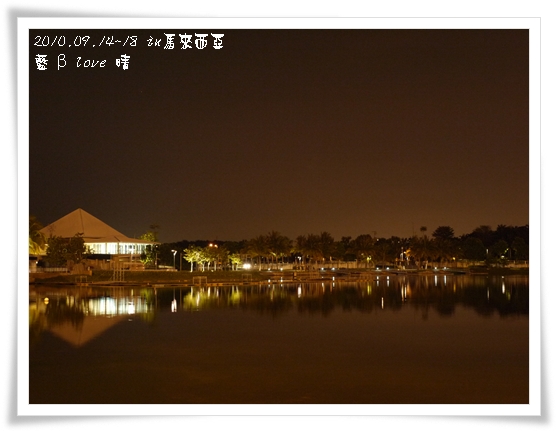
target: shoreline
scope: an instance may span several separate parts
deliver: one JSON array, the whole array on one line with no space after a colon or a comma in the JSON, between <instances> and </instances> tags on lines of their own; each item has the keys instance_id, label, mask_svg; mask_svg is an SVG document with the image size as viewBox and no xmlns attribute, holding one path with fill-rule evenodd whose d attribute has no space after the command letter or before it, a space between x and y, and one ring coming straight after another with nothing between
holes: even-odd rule
<instances>
[{"instance_id":1,"label":"shoreline","mask_svg":"<svg viewBox=\"0 0 556 431\"><path fill-rule=\"evenodd\" d=\"M199 272L179 271L126 271L118 279L114 279L114 271L96 271L85 274L69 274L29 273L29 287L53 286L85 286L92 287L137 286L161 288L166 287L214 286L266 284L284 284L328 282L348 283L368 281L377 277L398 277L457 276L528 276L529 272L527 268L514 269L510 268L478 268L472 271L459 268L448 269L402 270L397 269L387 270L361 270L279 271L210 271Z\"/></svg>"}]
</instances>

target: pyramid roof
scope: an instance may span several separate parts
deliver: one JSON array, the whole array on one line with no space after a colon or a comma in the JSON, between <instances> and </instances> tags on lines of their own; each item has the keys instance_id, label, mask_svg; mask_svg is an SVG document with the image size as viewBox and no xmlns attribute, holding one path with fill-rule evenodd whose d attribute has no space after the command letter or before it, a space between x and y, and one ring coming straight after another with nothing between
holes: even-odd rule
<instances>
[{"instance_id":1,"label":"pyramid roof","mask_svg":"<svg viewBox=\"0 0 556 431\"><path fill-rule=\"evenodd\" d=\"M85 316L81 326L77 327L74 323L68 322L50 328L50 332L76 347L80 347L103 334L104 332L122 321L127 320L127 316L123 315L109 317Z\"/></svg>"},{"instance_id":2,"label":"pyramid roof","mask_svg":"<svg viewBox=\"0 0 556 431\"><path fill-rule=\"evenodd\" d=\"M41 229L41 231L46 237L53 236L57 236L65 238L73 237L77 234L81 234L86 243L99 242L115 242L138 243L147 243L151 244L153 242L128 237L82 209L79 208Z\"/></svg>"}]
</instances>

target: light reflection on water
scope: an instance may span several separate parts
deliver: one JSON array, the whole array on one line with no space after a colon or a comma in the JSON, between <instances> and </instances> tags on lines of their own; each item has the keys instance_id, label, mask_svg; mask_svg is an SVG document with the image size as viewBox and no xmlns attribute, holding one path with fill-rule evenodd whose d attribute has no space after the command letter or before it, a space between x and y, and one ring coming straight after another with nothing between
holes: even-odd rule
<instances>
[{"instance_id":1,"label":"light reflection on water","mask_svg":"<svg viewBox=\"0 0 556 431\"><path fill-rule=\"evenodd\" d=\"M386 286L380 284L380 279L363 282L342 282L282 284L268 283L253 285L212 286L181 286L157 288L126 288L119 286L111 288L75 287L64 288L56 287L42 287L31 290L31 310L37 309L47 315L46 309L58 307L80 312L84 315L109 316L128 314L145 314L163 311L166 306L172 311L227 307L253 308L259 310L268 301L286 301L286 308L295 308L300 311L310 308L315 304L322 304L324 315L328 310L323 303L344 309L368 311L380 304L380 308L395 309L406 303L417 308L424 304L434 306L439 313L449 316L457 303L474 308L481 314L528 314L528 278L523 276L509 277L483 277L443 276L439 282L438 277L395 277L391 286L388 276ZM269 311L276 307L268 306Z\"/></svg>"},{"instance_id":2,"label":"light reflection on water","mask_svg":"<svg viewBox=\"0 0 556 431\"><path fill-rule=\"evenodd\" d=\"M382 277L358 283L335 281L291 284L270 283L235 286L181 286L158 288L41 287L30 291L30 402L47 403L260 403L439 403L528 402L528 277L443 276L419 277ZM124 383L135 371L141 374L144 383L134 382L135 389L102 391L102 384ZM98 381L85 383L80 376L96 373ZM187 385L188 389L174 387L175 379ZM70 390L56 391L59 384ZM359 374L350 369L356 364Z\"/></svg>"}]
</instances>

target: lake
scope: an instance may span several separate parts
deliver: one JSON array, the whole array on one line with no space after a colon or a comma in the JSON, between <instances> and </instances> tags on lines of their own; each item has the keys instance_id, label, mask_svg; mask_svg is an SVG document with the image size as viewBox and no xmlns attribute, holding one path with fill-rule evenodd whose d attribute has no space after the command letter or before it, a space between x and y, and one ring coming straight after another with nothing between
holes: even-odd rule
<instances>
[{"instance_id":1,"label":"lake","mask_svg":"<svg viewBox=\"0 0 556 431\"><path fill-rule=\"evenodd\" d=\"M121 287L53 286L30 288L29 404L527 404L529 400L529 288L527 276L444 275L416 276L375 276L363 282L325 280L321 283L267 284L228 286Z\"/></svg>"}]
</instances>

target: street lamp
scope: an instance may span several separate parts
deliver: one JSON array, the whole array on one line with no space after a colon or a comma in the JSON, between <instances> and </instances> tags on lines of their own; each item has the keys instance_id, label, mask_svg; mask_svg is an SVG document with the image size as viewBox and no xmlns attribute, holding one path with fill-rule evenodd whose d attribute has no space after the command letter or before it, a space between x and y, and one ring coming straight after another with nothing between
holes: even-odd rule
<instances>
[{"instance_id":1,"label":"street lamp","mask_svg":"<svg viewBox=\"0 0 556 431\"><path fill-rule=\"evenodd\" d=\"M177 251L175 250L171 250L173 254L173 262L174 262L173 266L174 270L176 269L175 262L175 258Z\"/></svg>"}]
</instances>

